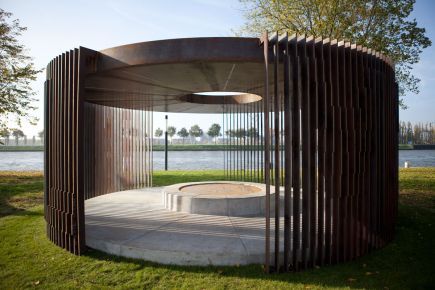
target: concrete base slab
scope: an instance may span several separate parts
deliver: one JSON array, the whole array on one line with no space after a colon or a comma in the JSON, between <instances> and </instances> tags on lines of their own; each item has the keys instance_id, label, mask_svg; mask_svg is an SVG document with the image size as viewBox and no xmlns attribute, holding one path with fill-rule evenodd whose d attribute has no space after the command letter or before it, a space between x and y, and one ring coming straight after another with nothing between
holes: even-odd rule
<instances>
[{"instance_id":1,"label":"concrete base slab","mask_svg":"<svg viewBox=\"0 0 435 290\"><path fill-rule=\"evenodd\" d=\"M164 206L161 188L153 188L124 191L113 193L90 199L85 202L86 224L86 242L89 247L115 255L141 259L166 264L189 265L240 265L264 262L264 217L234 217L218 215L210 215L192 214L167 210ZM271 220L271 248L274 244L273 220ZM280 248L283 249L283 242L281 238Z\"/></svg>"}]
</instances>

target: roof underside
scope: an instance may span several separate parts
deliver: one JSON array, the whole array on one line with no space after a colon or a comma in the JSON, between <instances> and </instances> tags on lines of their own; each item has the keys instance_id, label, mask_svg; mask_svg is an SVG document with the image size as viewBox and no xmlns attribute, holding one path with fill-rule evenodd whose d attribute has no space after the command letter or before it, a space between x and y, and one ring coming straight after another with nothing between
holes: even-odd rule
<instances>
[{"instance_id":1,"label":"roof underside","mask_svg":"<svg viewBox=\"0 0 435 290\"><path fill-rule=\"evenodd\" d=\"M219 113L223 111L223 104L202 104L185 101L193 99L188 97L197 92L213 91L247 92L261 95L263 91L264 70L263 59L263 50L257 38L193 38L189 39L175 39L140 43L117 47L100 51L97 63L96 72L88 76L85 81L86 101L103 105L127 108L143 109L151 107L153 111L198 113Z\"/></svg>"}]
</instances>

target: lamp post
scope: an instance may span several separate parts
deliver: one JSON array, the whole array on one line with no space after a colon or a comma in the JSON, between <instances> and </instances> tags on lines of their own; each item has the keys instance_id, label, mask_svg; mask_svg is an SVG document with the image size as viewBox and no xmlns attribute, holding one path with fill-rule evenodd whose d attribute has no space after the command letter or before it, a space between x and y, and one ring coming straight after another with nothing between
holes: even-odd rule
<instances>
[{"instance_id":1,"label":"lamp post","mask_svg":"<svg viewBox=\"0 0 435 290\"><path fill-rule=\"evenodd\" d=\"M165 171L169 170L168 169L168 115L165 115L166 124L165 135Z\"/></svg>"}]
</instances>

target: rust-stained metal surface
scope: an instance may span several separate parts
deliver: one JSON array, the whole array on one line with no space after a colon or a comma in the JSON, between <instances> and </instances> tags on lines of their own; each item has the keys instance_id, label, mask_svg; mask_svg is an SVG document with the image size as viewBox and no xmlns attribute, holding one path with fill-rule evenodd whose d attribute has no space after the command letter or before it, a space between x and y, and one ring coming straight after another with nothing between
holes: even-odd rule
<instances>
[{"instance_id":1,"label":"rust-stained metal surface","mask_svg":"<svg viewBox=\"0 0 435 290\"><path fill-rule=\"evenodd\" d=\"M261 38L201 38L166 40L126 45L97 52L81 47L58 56L48 65L45 86L45 213L48 237L57 245L79 255L85 251L84 200L107 193L133 188L152 186L152 111L204 113L221 113L225 138L224 170L226 179L266 183L265 234L265 271L296 271L320 265L334 264L352 260L384 245L393 239L397 210L398 184L397 132L398 126L398 93L393 64L379 53L347 42L318 38L274 34ZM206 91L227 91L244 93L230 96L203 96L194 93ZM281 196L270 194L283 188ZM284 239L283 250L278 241ZM282 237L278 229L284 229Z\"/></svg>"},{"instance_id":2,"label":"rust-stained metal surface","mask_svg":"<svg viewBox=\"0 0 435 290\"><path fill-rule=\"evenodd\" d=\"M273 89L274 108L270 115L273 121L270 126L275 132L272 151L265 150L266 155L274 155L274 179L270 182L276 185L283 174L284 196L284 254L280 258L279 243L275 243L271 256L265 259L265 269L274 271L307 269L318 265L333 264L352 260L373 250L384 246L393 239L397 213L398 191L398 160L397 156L398 108L398 93L393 64L378 52L346 42L319 38L283 35L279 37L275 34L268 39L263 39L263 46L269 48L265 59L266 69L271 57L274 59L273 76L268 83ZM281 227L277 201L270 210L275 212L275 229ZM282 119L284 119L283 139L279 137L277 128L282 128ZM269 231L266 231L266 243L270 243ZM283 158L284 153L284 164L279 166L279 158ZM266 215L266 228L270 221ZM279 155L278 148L284 148ZM275 231L275 239L280 237ZM274 264L269 263L274 256Z\"/></svg>"}]
</instances>

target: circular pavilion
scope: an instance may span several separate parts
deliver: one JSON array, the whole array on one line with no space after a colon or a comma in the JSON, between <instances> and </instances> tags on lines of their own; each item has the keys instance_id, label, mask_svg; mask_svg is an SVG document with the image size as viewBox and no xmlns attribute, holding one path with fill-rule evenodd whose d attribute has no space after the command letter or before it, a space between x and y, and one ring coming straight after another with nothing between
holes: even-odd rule
<instances>
[{"instance_id":1,"label":"circular pavilion","mask_svg":"<svg viewBox=\"0 0 435 290\"><path fill-rule=\"evenodd\" d=\"M398 181L397 131L398 125L398 91L392 62L378 52L348 42L293 35L265 36L260 39L231 37L175 39L138 43L97 51L82 47L62 53L48 64L45 86L45 213L48 237L57 245L80 256L90 246L112 253L166 263L191 264L233 264L264 263L266 270L297 270L320 265L349 261L383 246L393 239L397 211ZM226 189L202 195L186 185L161 191L152 188L152 112L213 113L222 115L224 131L250 130L246 138L227 138L224 165ZM148 228L157 215L164 221L174 222L180 218L201 220L200 228L206 228L214 240L212 228L219 228L229 222L243 253L238 256L235 243L230 240L220 243L222 252L205 251L192 254L185 249L173 255L156 249L140 252L135 248L107 242L99 248L90 232L96 214L123 217L131 207L115 203L116 211L101 206L124 192L136 202L153 204L148 215L140 216ZM135 245L169 239L161 234L153 236L144 233ZM183 232L185 244L196 244L190 237L199 229L189 227ZM246 183L248 195L235 197L229 193ZM233 208L237 204L246 209L246 215ZM142 227L135 223L135 227L125 221L123 229ZM231 253L228 259L218 260L226 250ZM161 227L154 223L151 230L157 233ZM256 243L247 238L253 230ZM176 254L185 255L174 261ZM203 186L200 190L212 190Z\"/></svg>"}]
</instances>

